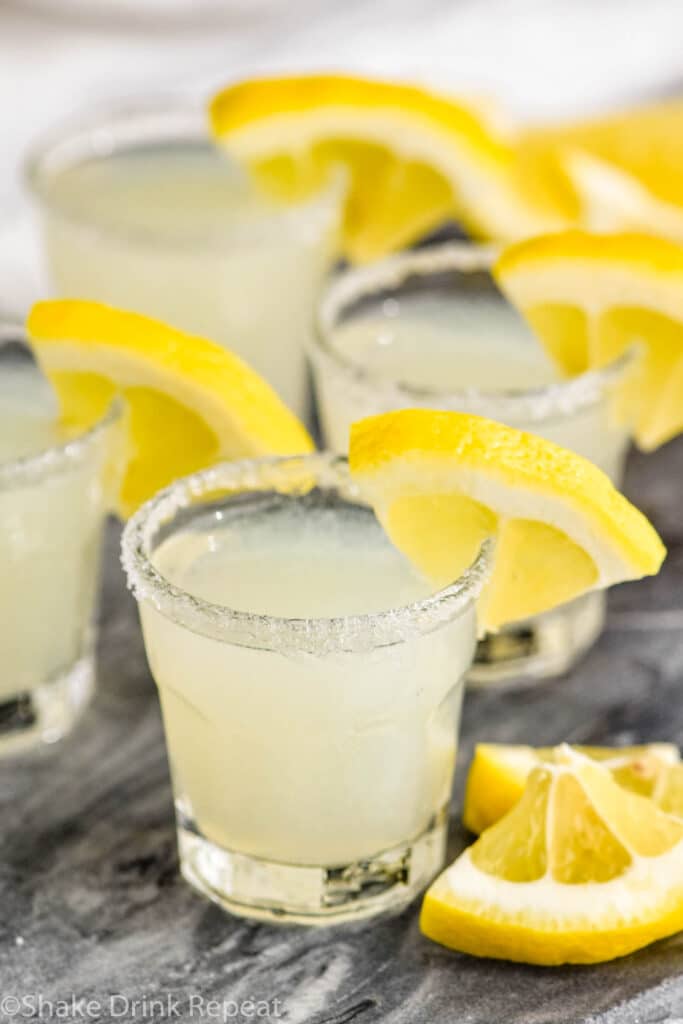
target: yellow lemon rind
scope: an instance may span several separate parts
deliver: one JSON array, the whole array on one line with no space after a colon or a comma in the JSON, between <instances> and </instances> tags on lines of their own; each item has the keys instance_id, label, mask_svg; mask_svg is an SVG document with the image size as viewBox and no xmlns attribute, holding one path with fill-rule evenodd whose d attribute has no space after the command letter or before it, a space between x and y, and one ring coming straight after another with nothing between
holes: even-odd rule
<instances>
[{"instance_id":1,"label":"yellow lemon rind","mask_svg":"<svg viewBox=\"0 0 683 1024\"><path fill-rule=\"evenodd\" d=\"M382 414L359 421L352 426L349 462L352 474L379 500L390 503L395 492L425 487L455 491L461 489L469 496L480 497L482 478L501 489L501 505L494 510L501 515L533 518L534 507L542 497L554 501L558 515L566 511L562 521L553 523L592 555L601 570L600 585L658 572L665 555L665 547L646 517L616 490L607 476L587 460L542 438L470 414L416 409ZM525 497L515 510L504 508L504 491L514 489ZM579 532L572 528L572 520L582 528ZM611 563L608 569L601 561Z\"/></svg>"}]
</instances>

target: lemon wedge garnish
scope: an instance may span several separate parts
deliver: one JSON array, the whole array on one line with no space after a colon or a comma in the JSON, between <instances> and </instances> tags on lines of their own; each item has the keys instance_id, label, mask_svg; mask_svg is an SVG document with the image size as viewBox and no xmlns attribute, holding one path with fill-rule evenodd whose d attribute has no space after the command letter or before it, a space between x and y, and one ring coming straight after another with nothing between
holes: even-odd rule
<instances>
[{"instance_id":1,"label":"lemon wedge garnish","mask_svg":"<svg viewBox=\"0 0 683 1024\"><path fill-rule=\"evenodd\" d=\"M640 346L643 356L628 399L639 447L651 451L683 430L683 245L650 235L628 234L603 235L572 230L530 239L508 247L499 257L493 273L509 300L521 311L561 370L569 375L608 364L630 347Z\"/></svg>"},{"instance_id":2,"label":"lemon wedge garnish","mask_svg":"<svg viewBox=\"0 0 683 1024\"><path fill-rule=\"evenodd\" d=\"M392 541L434 585L442 586L455 580L472 563L485 537L496 535L496 546L492 574L480 601L480 624L489 630L540 613L591 590L657 572L666 553L663 544L648 520L616 490L606 475L585 459L542 438L477 416L420 409L391 412L360 421L352 426L349 459L351 471Z\"/></svg>"},{"instance_id":3,"label":"lemon wedge garnish","mask_svg":"<svg viewBox=\"0 0 683 1024\"><path fill-rule=\"evenodd\" d=\"M650 800L621 788L602 765L566 748L554 762L533 769L519 802L441 874L426 893L421 915L421 929L426 936L461 952L544 965L599 962L622 956L683 928L683 821L663 812Z\"/></svg>"},{"instance_id":4,"label":"lemon wedge garnish","mask_svg":"<svg viewBox=\"0 0 683 1024\"><path fill-rule=\"evenodd\" d=\"M517 146L518 175L530 190L544 189L551 180L556 193L563 193L566 211L588 228L606 231L645 230L683 241L683 100L672 99L589 120L530 129L522 133Z\"/></svg>"},{"instance_id":5,"label":"lemon wedge garnish","mask_svg":"<svg viewBox=\"0 0 683 1024\"><path fill-rule=\"evenodd\" d=\"M530 746L480 743L476 746L467 779L462 817L465 827L478 834L494 824L512 808L520 798L532 769L547 763L554 763L561 748L534 748ZM601 763L619 784L632 791L654 800L662 809L683 818L683 770L678 749L674 744L653 743L646 745L616 748L604 747L574 747L582 754Z\"/></svg>"},{"instance_id":6,"label":"lemon wedge garnish","mask_svg":"<svg viewBox=\"0 0 683 1024\"><path fill-rule=\"evenodd\" d=\"M58 393L63 420L70 426L83 427L95 421L116 394L121 394L127 403L130 446L118 503L120 514L129 515L140 503L178 477L211 464L218 459L307 452L314 447L305 429L265 382L239 358L210 340L191 336L145 316L78 299L37 302L28 316L27 332L38 362Z\"/></svg>"},{"instance_id":7,"label":"lemon wedge garnish","mask_svg":"<svg viewBox=\"0 0 683 1024\"><path fill-rule=\"evenodd\" d=\"M341 75L309 75L294 77L249 80L230 86L215 96L209 108L213 135L241 162L245 164L270 194L291 202L324 185L334 167L343 166L348 171L349 187L343 235L346 254L355 261L372 259L409 244L455 215L477 235L511 240L567 223L546 192L540 204L533 192L520 190L514 175L515 152L507 133L478 105L412 85Z\"/></svg>"}]
</instances>

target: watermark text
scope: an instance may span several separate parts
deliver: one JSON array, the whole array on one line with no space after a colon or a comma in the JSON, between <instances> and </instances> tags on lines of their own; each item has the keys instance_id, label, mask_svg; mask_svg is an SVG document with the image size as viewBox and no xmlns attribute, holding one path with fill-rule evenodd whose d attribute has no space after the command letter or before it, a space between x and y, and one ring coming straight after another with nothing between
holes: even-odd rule
<instances>
[{"instance_id":1,"label":"watermark text","mask_svg":"<svg viewBox=\"0 0 683 1024\"><path fill-rule=\"evenodd\" d=\"M115 993L95 998L70 994L62 998L48 998L35 992L20 995L6 994L0 997L0 1020L9 1021L25 1019L78 1022L106 1018L125 1021L192 1019L228 1023L254 1020L271 1021L283 1018L285 1010L284 1001L278 998L264 999L253 997L239 1000L211 998L198 993L189 992L181 997L169 993L134 997L121 993Z\"/></svg>"}]
</instances>

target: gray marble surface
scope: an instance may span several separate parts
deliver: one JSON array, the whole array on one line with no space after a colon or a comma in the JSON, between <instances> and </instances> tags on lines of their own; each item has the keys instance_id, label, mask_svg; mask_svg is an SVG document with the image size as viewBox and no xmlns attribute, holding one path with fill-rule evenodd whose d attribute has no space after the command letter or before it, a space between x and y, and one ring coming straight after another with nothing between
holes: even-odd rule
<instances>
[{"instance_id":1,"label":"gray marble surface","mask_svg":"<svg viewBox=\"0 0 683 1024\"><path fill-rule=\"evenodd\" d=\"M542 969L478 960L450 953L419 936L416 906L396 918L314 932L233 920L195 894L178 878L170 786L156 694L147 668L133 601L126 593L117 558L118 531L113 528L107 544L99 696L73 736L58 748L1 765L0 798L0 1019L135 1020L246 1020L269 1001L270 1019L311 1024L442 1024L536 1024L592 1022L642 1024L683 1023L683 935L611 964L588 968ZM476 739L547 744L564 740L602 744L671 739L683 745L683 438L652 456L631 457L627 489L661 529L671 553L658 579L619 588L611 596L607 632L583 663L567 677L517 695L471 694L467 698L454 808L458 805L465 769ZM454 818L453 854L463 841ZM162 999L166 1010L151 1007L151 999ZM68 1008L71 998L94 1001Z\"/></svg>"}]
</instances>

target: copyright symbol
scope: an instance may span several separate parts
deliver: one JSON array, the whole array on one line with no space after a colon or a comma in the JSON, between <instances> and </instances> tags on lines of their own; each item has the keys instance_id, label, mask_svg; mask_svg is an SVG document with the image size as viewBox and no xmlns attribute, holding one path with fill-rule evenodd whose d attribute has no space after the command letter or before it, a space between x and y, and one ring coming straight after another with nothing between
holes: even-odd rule
<instances>
[{"instance_id":1,"label":"copyright symbol","mask_svg":"<svg viewBox=\"0 0 683 1024\"><path fill-rule=\"evenodd\" d=\"M10 1018L19 1015L21 1008L21 1002L17 997L10 995L5 995L0 1000L0 1011L2 1015Z\"/></svg>"}]
</instances>

